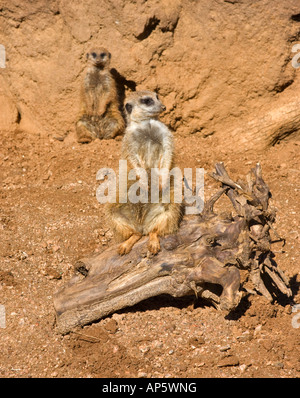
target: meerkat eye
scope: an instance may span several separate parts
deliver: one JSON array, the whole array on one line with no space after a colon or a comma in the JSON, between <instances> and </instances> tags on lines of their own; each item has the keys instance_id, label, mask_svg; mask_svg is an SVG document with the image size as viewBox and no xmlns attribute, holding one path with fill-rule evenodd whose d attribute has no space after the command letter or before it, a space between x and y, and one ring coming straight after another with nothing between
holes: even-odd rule
<instances>
[{"instance_id":1,"label":"meerkat eye","mask_svg":"<svg viewBox=\"0 0 300 398\"><path fill-rule=\"evenodd\" d=\"M96 58L97 56L98 55L94 52L91 53L91 54L93 58Z\"/></svg>"},{"instance_id":2,"label":"meerkat eye","mask_svg":"<svg viewBox=\"0 0 300 398\"><path fill-rule=\"evenodd\" d=\"M146 98L141 98L140 103L142 104L146 104L144 105L150 106L154 104L154 100L150 97L144 97Z\"/></svg>"},{"instance_id":3,"label":"meerkat eye","mask_svg":"<svg viewBox=\"0 0 300 398\"><path fill-rule=\"evenodd\" d=\"M125 108L129 115L132 111L133 107L130 103L126 103Z\"/></svg>"},{"instance_id":4,"label":"meerkat eye","mask_svg":"<svg viewBox=\"0 0 300 398\"><path fill-rule=\"evenodd\" d=\"M100 54L101 58L104 58L106 54L106 52L105 54L104 52Z\"/></svg>"}]
</instances>

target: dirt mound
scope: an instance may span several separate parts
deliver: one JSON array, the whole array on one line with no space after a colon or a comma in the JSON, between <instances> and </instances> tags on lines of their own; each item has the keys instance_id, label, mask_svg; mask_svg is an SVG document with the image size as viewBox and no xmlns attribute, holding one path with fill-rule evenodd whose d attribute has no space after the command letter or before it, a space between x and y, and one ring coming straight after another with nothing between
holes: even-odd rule
<instances>
[{"instance_id":1,"label":"dirt mound","mask_svg":"<svg viewBox=\"0 0 300 398\"><path fill-rule=\"evenodd\" d=\"M72 3L62 0L26 2L4 0L0 13L0 42L5 46L7 57L6 68L0 73L0 105L5 104L5 115L0 115L0 128L17 124L28 133L64 137L74 130L74 121L79 108L78 92L84 69L86 52L95 45L104 45L112 52L112 66L117 72L124 90L145 88L159 91L168 109L163 120L180 135L196 134L205 137L213 134L221 142L226 135L230 145L230 137L243 148L258 147L262 138L251 138L258 131L263 135L261 124L271 125L278 111L281 115L293 110L299 108L298 94L300 81L296 70L291 64L293 44L300 40L299 5L297 0L290 0L286 2L265 0L258 2L220 0L216 2L207 1L171 0L128 1L123 0L99 2L95 0ZM286 136L299 129L300 121L290 116L291 125L285 126ZM282 125L272 127L277 135ZM268 141L268 135L272 132L266 131L262 139Z\"/></svg>"}]
</instances>

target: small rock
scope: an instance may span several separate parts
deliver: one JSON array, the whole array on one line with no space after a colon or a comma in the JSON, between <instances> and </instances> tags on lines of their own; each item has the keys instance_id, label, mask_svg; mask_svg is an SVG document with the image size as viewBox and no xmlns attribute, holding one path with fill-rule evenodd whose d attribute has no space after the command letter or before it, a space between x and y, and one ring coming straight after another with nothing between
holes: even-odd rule
<instances>
[{"instance_id":1,"label":"small rock","mask_svg":"<svg viewBox=\"0 0 300 398\"><path fill-rule=\"evenodd\" d=\"M249 367L245 364L243 364L239 366L239 368L241 372L242 373L246 372L244 371Z\"/></svg>"},{"instance_id":2,"label":"small rock","mask_svg":"<svg viewBox=\"0 0 300 398\"><path fill-rule=\"evenodd\" d=\"M60 246L56 244L54 244L52 248L53 252L56 252L60 250Z\"/></svg>"},{"instance_id":3,"label":"small rock","mask_svg":"<svg viewBox=\"0 0 300 398\"><path fill-rule=\"evenodd\" d=\"M142 371L138 371L137 377L140 378L147 378L147 373Z\"/></svg>"},{"instance_id":4,"label":"small rock","mask_svg":"<svg viewBox=\"0 0 300 398\"><path fill-rule=\"evenodd\" d=\"M267 350L265 351L271 351L273 347L273 345L272 341L267 340L263 340L262 342L262 346Z\"/></svg>"},{"instance_id":5,"label":"small rock","mask_svg":"<svg viewBox=\"0 0 300 398\"><path fill-rule=\"evenodd\" d=\"M218 349L222 352L228 351L231 347L230 346L230 345L224 345L226 346L222 346Z\"/></svg>"},{"instance_id":6,"label":"small rock","mask_svg":"<svg viewBox=\"0 0 300 398\"><path fill-rule=\"evenodd\" d=\"M262 325L260 324L257 326L256 327L254 331L254 336L255 336L260 333L262 329Z\"/></svg>"},{"instance_id":7,"label":"small rock","mask_svg":"<svg viewBox=\"0 0 300 398\"><path fill-rule=\"evenodd\" d=\"M143 354L148 352L150 349L151 348L147 345L142 345L138 347L140 348L138 349L142 352L140 353L144 353Z\"/></svg>"},{"instance_id":8,"label":"small rock","mask_svg":"<svg viewBox=\"0 0 300 398\"><path fill-rule=\"evenodd\" d=\"M0 285L3 284L7 286L14 286L16 283L13 274L9 271L1 271L0 269Z\"/></svg>"},{"instance_id":9,"label":"small rock","mask_svg":"<svg viewBox=\"0 0 300 398\"><path fill-rule=\"evenodd\" d=\"M205 342L204 338L200 336L201 337L194 337L190 338L188 342L190 346L194 349L204 344L205 344Z\"/></svg>"},{"instance_id":10,"label":"small rock","mask_svg":"<svg viewBox=\"0 0 300 398\"><path fill-rule=\"evenodd\" d=\"M281 362L274 362L273 365L278 368L281 369L285 368L284 367L284 364Z\"/></svg>"},{"instance_id":11,"label":"small rock","mask_svg":"<svg viewBox=\"0 0 300 398\"><path fill-rule=\"evenodd\" d=\"M164 347L163 346L163 343L162 342L158 340L154 340L153 342L152 340L151 346L153 349L160 348Z\"/></svg>"},{"instance_id":12,"label":"small rock","mask_svg":"<svg viewBox=\"0 0 300 398\"><path fill-rule=\"evenodd\" d=\"M49 279L61 279L62 276L60 272L56 270L56 269L49 266L47 266L45 271L45 275L49 277Z\"/></svg>"},{"instance_id":13,"label":"small rock","mask_svg":"<svg viewBox=\"0 0 300 398\"><path fill-rule=\"evenodd\" d=\"M42 180L46 181L50 179L49 178L52 176L52 172L49 170L47 174L45 174L42 178Z\"/></svg>"},{"instance_id":14,"label":"small rock","mask_svg":"<svg viewBox=\"0 0 300 398\"><path fill-rule=\"evenodd\" d=\"M238 341L243 342L251 341L253 339L253 335L248 331L247 331L242 334L243 335L237 336Z\"/></svg>"},{"instance_id":15,"label":"small rock","mask_svg":"<svg viewBox=\"0 0 300 398\"><path fill-rule=\"evenodd\" d=\"M104 326L105 330L112 334L116 333L118 329L118 325L115 319L111 319L107 321Z\"/></svg>"},{"instance_id":16,"label":"small rock","mask_svg":"<svg viewBox=\"0 0 300 398\"><path fill-rule=\"evenodd\" d=\"M196 363L195 362L194 367L201 367L205 365L205 362L201 362L200 363Z\"/></svg>"},{"instance_id":17,"label":"small rock","mask_svg":"<svg viewBox=\"0 0 300 398\"><path fill-rule=\"evenodd\" d=\"M172 332L176 329L176 326L172 323L168 325L167 324L166 329L167 331Z\"/></svg>"},{"instance_id":18,"label":"small rock","mask_svg":"<svg viewBox=\"0 0 300 398\"><path fill-rule=\"evenodd\" d=\"M231 355L223 358L218 362L217 366L220 367L238 366L239 364L239 360L236 355Z\"/></svg>"},{"instance_id":19,"label":"small rock","mask_svg":"<svg viewBox=\"0 0 300 398\"><path fill-rule=\"evenodd\" d=\"M287 314L291 314L292 313L292 309L291 305L286 305L288 306L284 307L284 312Z\"/></svg>"}]
</instances>

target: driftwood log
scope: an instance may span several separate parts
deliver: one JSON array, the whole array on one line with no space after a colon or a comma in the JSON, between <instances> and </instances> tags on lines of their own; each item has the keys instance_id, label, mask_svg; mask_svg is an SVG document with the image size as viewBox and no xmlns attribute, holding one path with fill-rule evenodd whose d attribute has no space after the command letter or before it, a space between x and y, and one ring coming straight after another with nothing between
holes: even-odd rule
<instances>
[{"instance_id":1,"label":"driftwood log","mask_svg":"<svg viewBox=\"0 0 300 398\"><path fill-rule=\"evenodd\" d=\"M78 261L75 267L78 273L54 295L57 330L64 335L77 326L82 326L97 320L125 307L131 306L145 299L163 294L179 297L192 294L207 299L217 307L227 313L238 306L243 294L259 293L271 301L280 293L291 297L288 280L273 259L271 235L275 235L276 240L280 240L272 225L275 220L275 211L269 208L270 191L263 179L261 168L259 164L248 174L246 182L234 182L228 175L223 163L218 163L212 177L221 183L221 188L205 205L201 215L185 216L177 233L161 238L161 252L151 257L147 251L147 238L144 238L135 245L130 253L124 256L118 256L115 245L101 253ZM215 214L214 205L223 194L230 199L232 211L219 214Z\"/></svg>"}]
</instances>

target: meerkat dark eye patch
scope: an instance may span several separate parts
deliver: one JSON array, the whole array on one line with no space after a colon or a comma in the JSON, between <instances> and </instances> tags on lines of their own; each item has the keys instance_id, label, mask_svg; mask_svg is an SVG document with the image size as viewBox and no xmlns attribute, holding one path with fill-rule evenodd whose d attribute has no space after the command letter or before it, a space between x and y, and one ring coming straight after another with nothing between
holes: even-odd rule
<instances>
[{"instance_id":1,"label":"meerkat dark eye patch","mask_svg":"<svg viewBox=\"0 0 300 398\"><path fill-rule=\"evenodd\" d=\"M96 58L97 56L98 55L94 52L91 53L91 54L93 58Z\"/></svg>"},{"instance_id":2,"label":"meerkat dark eye patch","mask_svg":"<svg viewBox=\"0 0 300 398\"><path fill-rule=\"evenodd\" d=\"M129 115L130 114L131 114L133 107L130 103L126 103L125 108Z\"/></svg>"},{"instance_id":3,"label":"meerkat dark eye patch","mask_svg":"<svg viewBox=\"0 0 300 398\"><path fill-rule=\"evenodd\" d=\"M141 104L144 104L148 106L154 105L154 100L150 97L143 97L145 98L141 98L140 101Z\"/></svg>"},{"instance_id":4,"label":"meerkat dark eye patch","mask_svg":"<svg viewBox=\"0 0 300 398\"><path fill-rule=\"evenodd\" d=\"M106 54L107 53L103 52L100 54L101 58L104 58Z\"/></svg>"}]
</instances>

